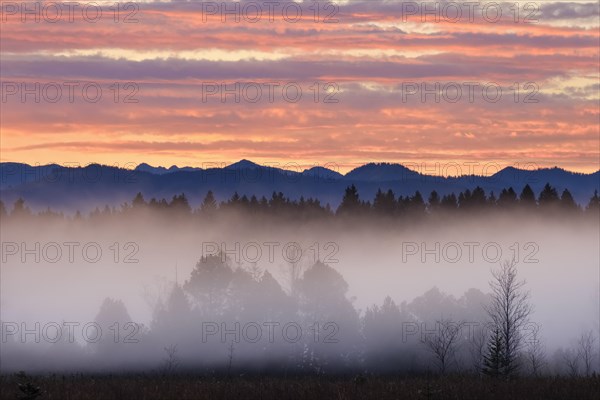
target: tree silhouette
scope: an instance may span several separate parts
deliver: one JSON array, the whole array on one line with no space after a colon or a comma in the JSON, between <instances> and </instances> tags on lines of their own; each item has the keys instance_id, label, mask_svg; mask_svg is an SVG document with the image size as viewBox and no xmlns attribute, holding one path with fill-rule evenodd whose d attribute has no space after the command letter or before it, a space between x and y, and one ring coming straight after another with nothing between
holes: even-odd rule
<instances>
[{"instance_id":1,"label":"tree silhouette","mask_svg":"<svg viewBox=\"0 0 600 400\"><path fill-rule=\"evenodd\" d=\"M463 192L460 192L458 198L458 205L459 209L464 210L468 209L471 204L471 191L468 189Z\"/></svg>"},{"instance_id":2,"label":"tree silhouette","mask_svg":"<svg viewBox=\"0 0 600 400\"><path fill-rule=\"evenodd\" d=\"M584 373L586 377L590 376L594 367L594 363L596 363L595 356L595 345L596 339L594 335L593 331L588 331L581 335L577 342L578 348L578 353L581 360L583 364L584 369Z\"/></svg>"},{"instance_id":3,"label":"tree silhouette","mask_svg":"<svg viewBox=\"0 0 600 400\"><path fill-rule=\"evenodd\" d=\"M415 216L417 217L422 215L426 211L426 206L423 198L420 192L416 190L414 196L410 197L408 204L408 210L411 216Z\"/></svg>"},{"instance_id":4,"label":"tree silhouette","mask_svg":"<svg viewBox=\"0 0 600 400\"><path fill-rule=\"evenodd\" d=\"M181 193L180 195L174 195L169 206L170 209L177 213L181 215L189 215L191 212L191 208L189 204L188 200L185 194Z\"/></svg>"},{"instance_id":5,"label":"tree silhouette","mask_svg":"<svg viewBox=\"0 0 600 400\"><path fill-rule=\"evenodd\" d=\"M433 354L438 365L439 373L443 375L452 362L455 362L456 347L460 338L460 334L462 329L462 323L456 323L449 319L436 320L436 328L434 331L424 335L422 342L431 353Z\"/></svg>"},{"instance_id":6,"label":"tree silhouette","mask_svg":"<svg viewBox=\"0 0 600 400\"><path fill-rule=\"evenodd\" d=\"M504 373L505 369L505 360L504 356L505 352L501 332L499 327L495 327L490 338L484 357L483 369L483 373L488 376L497 377Z\"/></svg>"},{"instance_id":7,"label":"tree silhouette","mask_svg":"<svg viewBox=\"0 0 600 400\"><path fill-rule=\"evenodd\" d=\"M127 358L127 352L132 350L122 335L126 335L126 332L138 331L137 325L133 323L131 317L122 301L109 298L106 298L103 302L98 313L95 318L95 322L99 328L96 333L87 333L93 337L98 334L98 341L94 340L92 348L99 354L103 354L110 353L112 359Z\"/></svg>"},{"instance_id":8,"label":"tree silhouette","mask_svg":"<svg viewBox=\"0 0 600 400\"><path fill-rule=\"evenodd\" d=\"M587 211L600 211L600 198L596 189L593 196L590 199L588 204L586 208Z\"/></svg>"},{"instance_id":9,"label":"tree silhouette","mask_svg":"<svg viewBox=\"0 0 600 400\"><path fill-rule=\"evenodd\" d=\"M281 214L286 211L289 201L282 192L273 192L270 200L269 201L269 206L272 211L276 214Z\"/></svg>"},{"instance_id":10,"label":"tree silhouette","mask_svg":"<svg viewBox=\"0 0 600 400\"><path fill-rule=\"evenodd\" d=\"M132 202L132 207L134 208L138 208L138 209L146 205L146 202L141 192L138 192L134 198Z\"/></svg>"},{"instance_id":11,"label":"tree silhouette","mask_svg":"<svg viewBox=\"0 0 600 400\"><path fill-rule=\"evenodd\" d=\"M206 215L212 215L216 212L217 208L217 203L213 193L210 189L206 195L202 203L200 208L201 212L205 214Z\"/></svg>"},{"instance_id":12,"label":"tree silhouette","mask_svg":"<svg viewBox=\"0 0 600 400\"><path fill-rule=\"evenodd\" d=\"M201 311L206 315L221 315L225 312L227 290L231 281L233 275L233 271L229 264L222 255L209 255L203 257L199 260L191 274L190 279L184 283L183 288L194 297Z\"/></svg>"},{"instance_id":13,"label":"tree silhouette","mask_svg":"<svg viewBox=\"0 0 600 400\"><path fill-rule=\"evenodd\" d=\"M546 364L546 355L544 347L540 339L540 327L537 325L532 325L532 331L531 336L527 342L526 355L526 359L528 363L531 375L535 377L540 376Z\"/></svg>"},{"instance_id":14,"label":"tree silhouette","mask_svg":"<svg viewBox=\"0 0 600 400\"><path fill-rule=\"evenodd\" d=\"M337 210L337 215L355 215L361 210L362 206L357 189L353 183L351 186L347 187L341 203Z\"/></svg>"},{"instance_id":15,"label":"tree silhouette","mask_svg":"<svg viewBox=\"0 0 600 400\"><path fill-rule=\"evenodd\" d=\"M528 208L532 208L536 206L536 198L534 193L529 184L526 184L521 193L519 197L519 204L524 207Z\"/></svg>"},{"instance_id":16,"label":"tree silhouette","mask_svg":"<svg viewBox=\"0 0 600 400\"><path fill-rule=\"evenodd\" d=\"M441 208L445 211L454 211L458 208L457 198L454 193L451 193L451 194L443 196L443 197L440 204Z\"/></svg>"},{"instance_id":17,"label":"tree silhouette","mask_svg":"<svg viewBox=\"0 0 600 400\"><path fill-rule=\"evenodd\" d=\"M489 196L487 200L487 205L492 208L495 208L497 205L497 201L498 201L494 192L495 191L491 191Z\"/></svg>"},{"instance_id":18,"label":"tree silhouette","mask_svg":"<svg viewBox=\"0 0 600 400\"><path fill-rule=\"evenodd\" d=\"M437 191L433 190L430 194L429 198L428 199L428 209L430 212L434 212L438 210L440 208L441 202L440 196L438 195Z\"/></svg>"},{"instance_id":19,"label":"tree silhouette","mask_svg":"<svg viewBox=\"0 0 600 400\"><path fill-rule=\"evenodd\" d=\"M547 182L540 194L539 199L539 203L540 207L549 208L547 207L556 206L559 202L559 197L557 192L555 188L548 183Z\"/></svg>"},{"instance_id":20,"label":"tree silhouette","mask_svg":"<svg viewBox=\"0 0 600 400\"><path fill-rule=\"evenodd\" d=\"M375 305L366 309L363 319L363 334L365 338L366 350L366 358L367 366L394 371L402 367L400 364L403 360L402 348L405 344L402 337L403 327L403 323L410 320L408 314L403 310L393 301L391 297L387 296L384 300L381 306Z\"/></svg>"},{"instance_id":21,"label":"tree silhouette","mask_svg":"<svg viewBox=\"0 0 600 400\"><path fill-rule=\"evenodd\" d=\"M494 326L493 330L499 330L502 346L502 375L506 377L512 376L518 372L520 366L519 361L519 355L522 345L522 330L527 322L532 309L529 303L529 292L522 290L526 282L517 280L517 272L515 260L505 263L497 270L492 272L493 278L489 285L492 290L491 304L484 306Z\"/></svg>"},{"instance_id":22,"label":"tree silhouette","mask_svg":"<svg viewBox=\"0 0 600 400\"><path fill-rule=\"evenodd\" d=\"M175 283L164 303L160 302L154 311L153 328L163 339L165 338L173 339L178 336L177 330L182 330L190 325L190 321L192 308L187 296L181 285Z\"/></svg>"},{"instance_id":23,"label":"tree silhouette","mask_svg":"<svg viewBox=\"0 0 600 400\"><path fill-rule=\"evenodd\" d=\"M377 215L390 216L395 213L396 204L396 200L394 192L390 189L385 193L378 189L373 202L373 209Z\"/></svg>"},{"instance_id":24,"label":"tree silhouette","mask_svg":"<svg viewBox=\"0 0 600 400\"><path fill-rule=\"evenodd\" d=\"M11 215L15 217L19 217L30 216L31 212L29 208L25 205L25 200L21 197L20 197L15 201Z\"/></svg>"},{"instance_id":25,"label":"tree silhouette","mask_svg":"<svg viewBox=\"0 0 600 400\"><path fill-rule=\"evenodd\" d=\"M332 346L336 349L336 354L351 353L356 353L356 346L361 341L360 328L360 321L357 312L350 301L346 296L348 289L348 284L340 273L328 265L318 260L314 265L307 269L298 283L299 314L303 317L306 324L311 325L319 323L322 328L328 327L343 332L343 340L335 339L335 343L322 341L318 344L311 340L307 345L314 350L324 364L326 358L333 357Z\"/></svg>"},{"instance_id":26,"label":"tree silhouette","mask_svg":"<svg viewBox=\"0 0 600 400\"><path fill-rule=\"evenodd\" d=\"M156 211L163 211L168 209L169 207L169 203L164 198L159 200L155 199L157 198L152 198L149 202L148 204L150 208Z\"/></svg>"},{"instance_id":27,"label":"tree silhouette","mask_svg":"<svg viewBox=\"0 0 600 400\"><path fill-rule=\"evenodd\" d=\"M578 209L579 207L575 202L571 194L568 189L564 189L561 196L560 200L560 204L563 209L567 211L574 211Z\"/></svg>"},{"instance_id":28,"label":"tree silhouette","mask_svg":"<svg viewBox=\"0 0 600 400\"><path fill-rule=\"evenodd\" d=\"M484 189L478 186L472 192L470 201L472 205L473 208L480 210L484 208L487 203L486 195Z\"/></svg>"},{"instance_id":29,"label":"tree silhouette","mask_svg":"<svg viewBox=\"0 0 600 400\"><path fill-rule=\"evenodd\" d=\"M268 271L264 271L257 282L255 296L252 298L250 306L255 310L257 317L263 321L281 321L287 315L295 315L295 304L291 298L286 294L277 280Z\"/></svg>"},{"instance_id":30,"label":"tree silhouette","mask_svg":"<svg viewBox=\"0 0 600 400\"><path fill-rule=\"evenodd\" d=\"M498 199L498 206L504 209L509 209L515 206L518 202L516 193L512 187L507 188L502 190Z\"/></svg>"}]
</instances>

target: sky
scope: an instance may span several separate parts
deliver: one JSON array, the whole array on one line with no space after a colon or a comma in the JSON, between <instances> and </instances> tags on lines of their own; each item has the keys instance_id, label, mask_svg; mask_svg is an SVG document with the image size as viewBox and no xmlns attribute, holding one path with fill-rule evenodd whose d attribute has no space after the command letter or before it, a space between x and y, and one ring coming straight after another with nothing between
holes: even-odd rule
<instances>
[{"instance_id":1,"label":"sky","mask_svg":"<svg viewBox=\"0 0 600 400\"><path fill-rule=\"evenodd\" d=\"M334 165L342 172L372 161L420 164L431 173L447 163L554 166L581 172L594 172L600 168L600 7L598 1L475 2L413 2L370 0L327 2L247 1L223 3L192 1L116 3L112 1L78 2L75 6L54 2L23 3L2 1L0 32L2 84L0 160L38 164L86 165L94 162L127 167L144 162L154 165L202 166L231 163L244 158L271 165L292 163L303 166Z\"/></svg>"}]
</instances>

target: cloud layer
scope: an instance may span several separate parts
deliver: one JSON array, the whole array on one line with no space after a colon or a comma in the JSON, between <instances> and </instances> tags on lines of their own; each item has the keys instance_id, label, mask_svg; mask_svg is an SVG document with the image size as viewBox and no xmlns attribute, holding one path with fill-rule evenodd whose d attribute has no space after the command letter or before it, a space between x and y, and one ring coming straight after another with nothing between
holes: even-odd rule
<instances>
[{"instance_id":1,"label":"cloud layer","mask_svg":"<svg viewBox=\"0 0 600 400\"><path fill-rule=\"evenodd\" d=\"M368 0L333 3L244 1L240 2L161 2L121 3L117 14L113 4L98 8L82 1L70 13L63 2L30 3L29 13L23 13L21 3L2 2L2 161L139 163L199 165L203 162L252 158L258 161L292 161L309 164L335 162L347 168L371 160L400 162L491 161L512 164L531 161L541 166L557 165L582 172L599 169L599 5L593 2L556 2L480 3L472 8L461 2L412 2Z\"/></svg>"}]
</instances>

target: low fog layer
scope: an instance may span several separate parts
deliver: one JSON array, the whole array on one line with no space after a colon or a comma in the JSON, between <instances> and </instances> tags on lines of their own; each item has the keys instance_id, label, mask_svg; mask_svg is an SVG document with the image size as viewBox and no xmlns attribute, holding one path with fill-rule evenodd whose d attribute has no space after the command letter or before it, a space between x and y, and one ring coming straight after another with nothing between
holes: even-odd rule
<instances>
[{"instance_id":1,"label":"low fog layer","mask_svg":"<svg viewBox=\"0 0 600 400\"><path fill-rule=\"evenodd\" d=\"M506 262L514 261L533 309L526 327L523 355L532 342L530 335L535 330L548 360L545 366L547 373L568 373L564 362L578 346L577 340L589 332L598 338L599 306L599 226L597 218L530 217L491 216L412 221L397 225L381 220L289 222L229 215L218 219L162 217L149 213L115 217L70 219L4 218L2 225L1 315L2 323L2 371L112 371L138 370L170 372L189 370L214 371L334 372L355 371L422 371L440 367L423 339L436 333L445 321L463 326L449 369L473 370L477 365L476 342L490 320L483 306L489 303L491 272Z\"/></svg>"}]
</instances>

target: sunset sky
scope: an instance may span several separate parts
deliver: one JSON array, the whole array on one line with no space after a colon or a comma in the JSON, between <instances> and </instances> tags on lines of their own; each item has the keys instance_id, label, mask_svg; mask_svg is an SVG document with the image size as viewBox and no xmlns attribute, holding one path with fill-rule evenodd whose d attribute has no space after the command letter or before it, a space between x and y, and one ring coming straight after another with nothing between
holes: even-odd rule
<instances>
[{"instance_id":1,"label":"sunset sky","mask_svg":"<svg viewBox=\"0 0 600 400\"><path fill-rule=\"evenodd\" d=\"M427 163L472 162L519 166L523 164L590 172L600 169L600 42L598 1L520 1L517 15L514 1L501 6L503 16L495 23L493 6L483 13L484 1L473 12L472 21L464 2L461 17L454 21L456 10L439 1L440 11L423 22L423 7L435 8L435 2L411 3L422 8L415 12L400 1L378 0L337 1L337 8L320 1L317 19L310 1L289 8L286 19L281 16L286 1L281 0L270 18L265 1L241 1L239 22L230 14L226 20L205 2L137 2L121 11L118 22L114 17L114 1L106 2L100 18L93 18L95 9L88 9L88 20L82 18L80 6L70 23L66 8L55 23L56 9L43 5L39 23L30 14L24 23L15 2L2 1L1 40L1 160L37 164L100 163L124 166L144 162L154 165L202 166L211 163L229 163L245 158L260 163L296 163L304 166L336 164L342 172L367 162ZM455 91L441 96L437 103L434 94L408 93L416 87L434 88L435 84L448 88L462 87L462 96L453 103ZM250 88L236 104L233 95L207 94L224 83L231 88L237 82ZM82 86L90 82L102 87L102 96L95 104L82 96ZM284 85L303 90L298 102L286 101L281 92ZM494 89L484 98L482 86L502 87L502 98L493 103ZM23 87L36 92L35 83L39 84L38 103L34 94L21 94ZM262 97L252 103L257 85L263 88ZM464 82L472 83L474 97L470 100ZM243 4L252 2L264 10L257 21L256 7ZM62 87L62 96L54 102L57 87ZM69 81L73 90L73 102L68 98ZM304 14L293 23L298 8ZM273 86L273 99L269 98L268 85Z\"/></svg>"}]
</instances>

